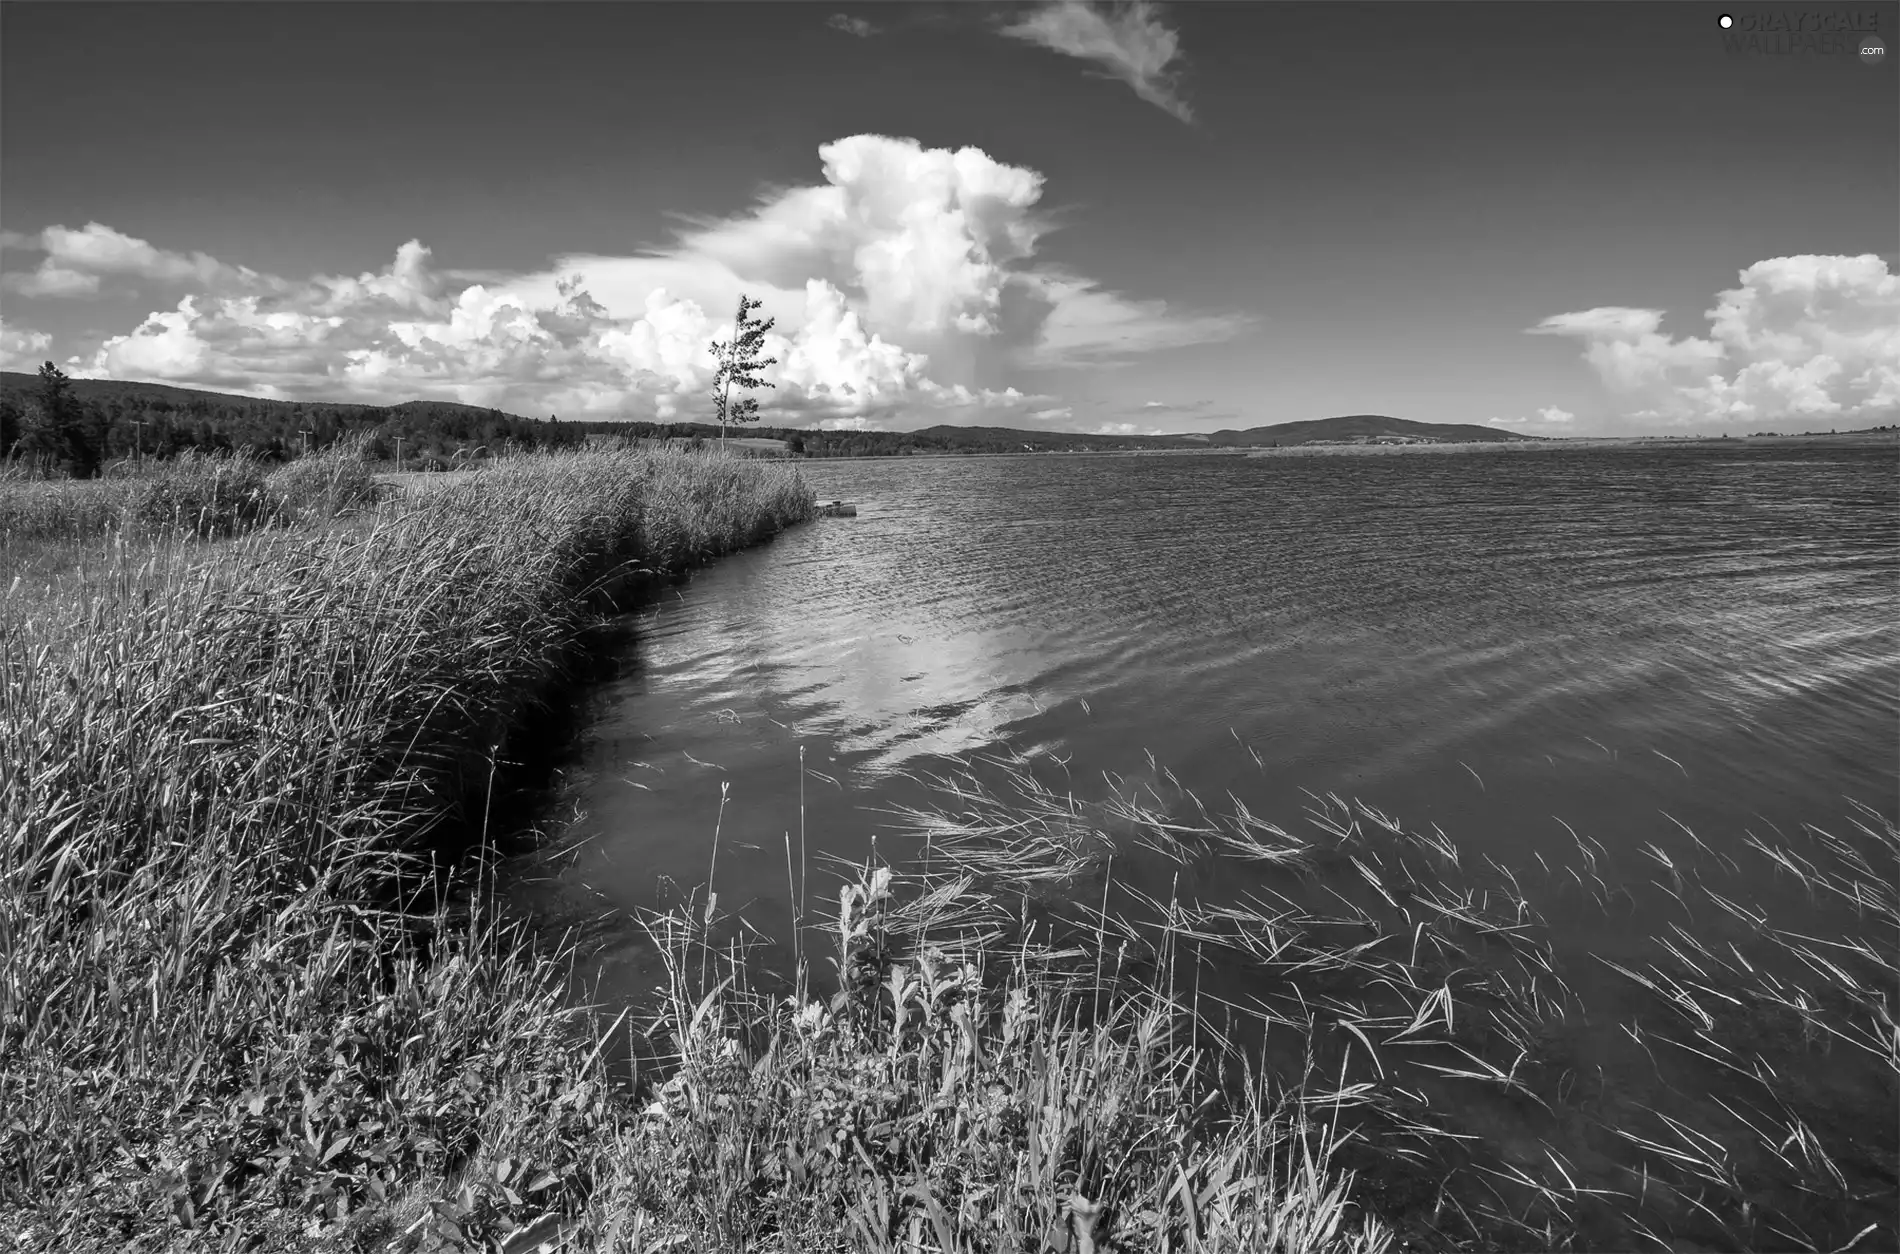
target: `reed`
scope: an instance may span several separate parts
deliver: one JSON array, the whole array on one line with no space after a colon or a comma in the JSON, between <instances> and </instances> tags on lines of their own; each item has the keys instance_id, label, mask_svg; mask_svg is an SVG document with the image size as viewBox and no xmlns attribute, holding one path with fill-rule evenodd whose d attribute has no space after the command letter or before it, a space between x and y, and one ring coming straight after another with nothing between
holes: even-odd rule
<instances>
[{"instance_id":1,"label":"reed","mask_svg":"<svg viewBox=\"0 0 1900 1254\"><path fill-rule=\"evenodd\" d=\"M1344 1129L1330 1166L1358 1168L1354 1198L1402 1232L1531 1249L1692 1243L1728 1248L1837 1248L1888 1240L1896 1147L1890 1120L1873 1127L1857 1111L1888 1108L1900 1093L1900 1033L1894 1026L1889 949L1900 928L1894 871L1900 848L1891 820L1857 806L1846 829L1806 828L1798 841L1747 836L1731 849L1759 855L1752 880L1728 851L1669 816L1682 845L1648 842L1635 856L1668 874L1646 886L1670 911L1653 911L1642 962L1597 961L1653 999L1656 1012L1614 1024L1631 1057L1574 1043L1628 1008L1583 998L1537 902L1540 893L1591 883L1605 902L1645 885L1599 841L1568 829L1587 875L1540 858L1543 882L1488 857L1475 869L1441 829L1418 830L1367 804L1311 794L1305 833L1264 822L1234 798L1231 813L1215 814L1183 788L1172 802L1109 774L1101 802L1056 791L1007 751L934 779L939 804L890 812L900 830L924 839L935 877L961 876L1008 926L1007 897L1025 895L1029 907L1012 930L1041 937L1045 976L1072 947L1083 1012L1111 1022L1123 998L1150 998L1181 1015L1187 1039L1212 1043L1209 1057L1270 1072L1295 1105ZM1795 879L1809 896L1842 907L1843 934L1817 937L1779 925L1752 890L1766 873ZM1491 1133L1501 1119L1542 1140L1538 1162L1505 1156ZM1132 874L1111 884L1105 868L1146 852L1148 882L1174 882L1177 891L1145 895ZM1437 1181L1425 1202L1390 1203L1421 1168ZM1243 975L1210 987L1212 959ZM1207 901L1181 889L1191 883L1222 890Z\"/></svg>"},{"instance_id":2,"label":"reed","mask_svg":"<svg viewBox=\"0 0 1900 1254\"><path fill-rule=\"evenodd\" d=\"M810 515L812 495L786 468L689 455L590 453L512 459L417 500L331 526L326 503L351 498L349 472L304 481L294 499L315 503L271 530L192 526L160 548L139 544L123 512L76 569L12 585L0 607L0 1089L0 1206L45 1249L115 1249L158 1232L292 1244L313 1219L364 1242L420 1222L477 1242L524 1215L578 1211L610 1135L613 1089L601 1052L561 996L570 954L499 921L456 854L481 838L493 769L523 715L560 675L601 600L630 578L682 569ZM207 469L214 507L227 484L260 482L258 469L235 459Z\"/></svg>"},{"instance_id":3,"label":"reed","mask_svg":"<svg viewBox=\"0 0 1900 1254\"><path fill-rule=\"evenodd\" d=\"M1082 992L1053 973L1082 951L1057 952L1022 937L1010 948L983 927L996 903L965 878L946 883L870 865L851 867L831 923L839 991L829 999L737 995L742 954L712 982L690 979L698 920L685 911L652 916L644 924L667 962L665 996L649 1032L668 1071L638 1123L619 1135L613 1179L598 1210L604 1247L963 1252L995 1249L1386 1250L1391 1235L1348 1201L1352 1177L1330 1168L1328 1132L1261 1073L1240 1071L1226 1089L1211 1083L1205 1061L1185 1039L1192 1023L1152 987L1123 989L1106 1014L1094 1014Z\"/></svg>"},{"instance_id":4,"label":"reed","mask_svg":"<svg viewBox=\"0 0 1900 1254\"><path fill-rule=\"evenodd\" d=\"M0 1200L0 1221L42 1248L459 1248L971 1250L1005 1248L1381 1251L1403 1240L1433 1248L1878 1248L1891 1242L1895 1135L1861 1116L1893 1105L1900 1066L1888 956L1900 923L1900 833L1871 809L1836 827L1728 840L1681 826L1624 859L1572 829L1576 857L1509 867L1360 801L1314 793L1300 823L1210 807L1152 760L1147 779L1076 780L1006 746L928 778L932 802L888 813L893 836L926 852L915 866L808 858L801 757L798 850L784 849L796 937L789 982L765 974L761 937L715 910L716 829L705 896L643 921L663 975L639 1011L571 1005L569 973L587 955L501 918L479 847L509 737L558 679L593 617L637 580L680 570L809 516L813 498L788 467L690 453L586 453L510 458L402 500L366 500L306 467L314 509L143 532L120 521L46 534L81 559L55 576L20 576L0 604ZM1587 973L1570 969L1545 915L1561 894L1609 908L1624 896L1651 930ZM1838 933L1792 924L1752 886L1775 876L1831 910ZM802 930L830 901L831 978L810 979ZM1606 982L1637 1000L1598 1002Z\"/></svg>"}]
</instances>

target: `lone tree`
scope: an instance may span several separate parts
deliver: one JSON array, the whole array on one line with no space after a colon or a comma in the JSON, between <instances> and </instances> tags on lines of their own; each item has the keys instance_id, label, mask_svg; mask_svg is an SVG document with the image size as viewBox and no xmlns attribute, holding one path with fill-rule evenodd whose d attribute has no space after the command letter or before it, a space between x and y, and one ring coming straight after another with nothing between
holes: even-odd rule
<instances>
[{"instance_id":1,"label":"lone tree","mask_svg":"<svg viewBox=\"0 0 1900 1254\"><path fill-rule=\"evenodd\" d=\"M88 414L72 394L70 379L52 361L45 361L39 370L37 384L23 424L19 447L27 457L53 463L73 477L90 478L97 470L101 451L85 429Z\"/></svg>"},{"instance_id":2,"label":"lone tree","mask_svg":"<svg viewBox=\"0 0 1900 1254\"><path fill-rule=\"evenodd\" d=\"M774 327L775 319L759 320L748 318L751 311L762 307L762 301L751 300L742 293L735 319L735 336L730 342L712 341L711 350L718 364L712 386L721 432L721 448L723 452L726 422L742 423L759 421L759 405L756 397L744 396L733 402L729 393L734 386L746 389L776 386L758 377L758 372L778 362L775 357L760 357L766 333Z\"/></svg>"}]
</instances>

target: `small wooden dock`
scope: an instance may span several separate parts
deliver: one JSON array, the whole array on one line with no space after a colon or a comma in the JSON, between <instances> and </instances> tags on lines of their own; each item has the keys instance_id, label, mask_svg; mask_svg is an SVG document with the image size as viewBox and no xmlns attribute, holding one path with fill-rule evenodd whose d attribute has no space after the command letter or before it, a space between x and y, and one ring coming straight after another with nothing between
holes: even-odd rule
<instances>
[{"instance_id":1,"label":"small wooden dock","mask_svg":"<svg viewBox=\"0 0 1900 1254\"><path fill-rule=\"evenodd\" d=\"M818 517L857 517L857 508L855 504L842 501L833 501L828 503L819 503L818 508Z\"/></svg>"}]
</instances>

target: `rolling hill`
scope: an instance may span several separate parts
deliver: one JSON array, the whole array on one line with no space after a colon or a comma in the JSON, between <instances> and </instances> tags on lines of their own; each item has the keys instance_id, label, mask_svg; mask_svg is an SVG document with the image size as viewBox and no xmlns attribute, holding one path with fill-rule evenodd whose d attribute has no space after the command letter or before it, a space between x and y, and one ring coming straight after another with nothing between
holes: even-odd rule
<instances>
[{"instance_id":1,"label":"rolling hill","mask_svg":"<svg viewBox=\"0 0 1900 1254\"><path fill-rule=\"evenodd\" d=\"M267 410L281 407L285 412L298 407L295 402L248 397L243 395L144 382L72 378L71 383L73 396L85 402L106 402L121 401L142 406L161 400L176 408L186 406L195 401L224 406L239 404ZM37 375L30 373L8 371L0 373L0 393L32 395L38 388ZM380 407L346 403L321 403L330 408L368 409Z\"/></svg>"},{"instance_id":2,"label":"rolling hill","mask_svg":"<svg viewBox=\"0 0 1900 1254\"><path fill-rule=\"evenodd\" d=\"M815 454L922 452L1037 452L1281 447L1300 444L1414 440L1445 443L1526 441L1538 438L1480 425L1425 423L1379 415L1360 414L1204 433L1126 435L942 424L906 432L808 430L751 426L746 435L786 439L799 434ZM435 425L455 428L458 438L470 438L461 428L480 423L514 425L542 421L448 401L416 400L385 406L346 402L298 402L266 399L144 382L73 379L72 394L83 402L115 409L154 409L216 419L240 412L252 422L281 425L327 420L351 427L387 424L419 434ZM38 388L35 375L0 371L0 398L25 399ZM706 423L641 424L668 427L675 434L715 435L718 428ZM608 433L626 424L594 418L566 424L581 431Z\"/></svg>"},{"instance_id":3,"label":"rolling hill","mask_svg":"<svg viewBox=\"0 0 1900 1254\"><path fill-rule=\"evenodd\" d=\"M1238 430L1219 430L1205 437L1210 444L1233 447L1287 446L1313 442L1363 442L1379 439L1412 439L1448 443L1528 441L1540 438L1480 425L1425 423L1379 415L1350 415L1310 421L1285 423Z\"/></svg>"}]
</instances>

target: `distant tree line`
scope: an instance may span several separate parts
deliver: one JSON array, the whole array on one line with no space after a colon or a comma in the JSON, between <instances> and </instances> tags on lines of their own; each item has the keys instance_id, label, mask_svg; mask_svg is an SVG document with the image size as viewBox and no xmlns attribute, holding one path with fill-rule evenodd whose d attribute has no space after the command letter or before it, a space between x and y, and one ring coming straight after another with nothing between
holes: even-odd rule
<instances>
[{"instance_id":1,"label":"distant tree line","mask_svg":"<svg viewBox=\"0 0 1900 1254\"><path fill-rule=\"evenodd\" d=\"M153 385L70 379L49 361L33 376L9 374L0 379L0 458L37 461L54 471L81 478L97 476L108 463L133 458L170 458L192 449L211 452L245 449L264 461L286 461L305 449L320 450L350 435L365 434L370 457L394 460L399 444L404 464L419 468L446 467L458 457L505 449L577 446L587 438L582 424L563 423L556 416L535 420L488 409L443 402L420 401L391 406L279 401L188 391Z\"/></svg>"},{"instance_id":2,"label":"distant tree line","mask_svg":"<svg viewBox=\"0 0 1900 1254\"><path fill-rule=\"evenodd\" d=\"M1207 443L1183 438L1087 435L1067 432L1040 432L1001 428L938 426L921 430L901 432L760 427L749 429L746 436L784 440L792 455L819 458L866 456L1104 451L1164 448L1205 448ZM591 434L619 433L632 439L716 440L720 428L709 423L594 421L575 424Z\"/></svg>"},{"instance_id":3,"label":"distant tree line","mask_svg":"<svg viewBox=\"0 0 1900 1254\"><path fill-rule=\"evenodd\" d=\"M243 449L266 461L283 461L361 433L369 457L394 462L398 452L409 469L445 469L461 460L504 451L572 447L588 442L672 440L709 443L721 434L716 424L603 419L563 421L553 414L540 420L452 402L414 401L392 406L270 400L131 382L70 379L50 361L35 375L0 373L0 459L33 460L52 472L91 478L114 462L135 458L171 458L190 450L216 452ZM822 458L877 456L1095 451L1207 446L1183 438L1110 436L986 427L941 426L901 432L751 426L745 435L781 440L792 456Z\"/></svg>"}]
</instances>

